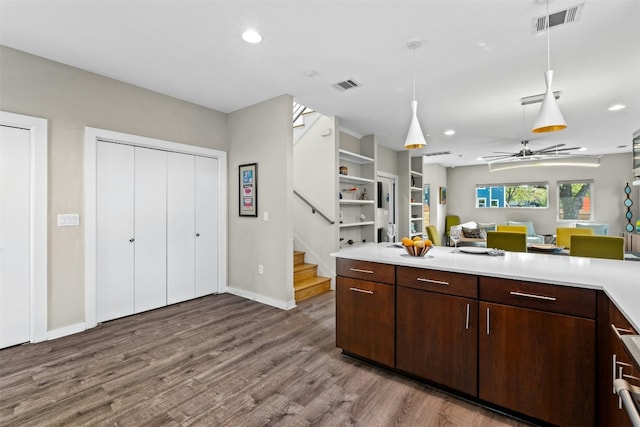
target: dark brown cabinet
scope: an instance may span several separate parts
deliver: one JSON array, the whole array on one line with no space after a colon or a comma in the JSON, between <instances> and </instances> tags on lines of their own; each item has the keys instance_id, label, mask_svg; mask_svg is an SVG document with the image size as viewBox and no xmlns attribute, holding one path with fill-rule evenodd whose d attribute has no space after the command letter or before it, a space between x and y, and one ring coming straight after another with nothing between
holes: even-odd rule
<instances>
[{"instance_id":1,"label":"dark brown cabinet","mask_svg":"<svg viewBox=\"0 0 640 427\"><path fill-rule=\"evenodd\" d=\"M383 265L338 259L338 270L341 274L362 277L367 277L372 280L364 280L357 278L338 276L336 280L336 345L348 353L391 367L395 366L395 285L373 281L377 279L391 277L395 280L395 266Z\"/></svg>"},{"instance_id":2,"label":"dark brown cabinet","mask_svg":"<svg viewBox=\"0 0 640 427\"><path fill-rule=\"evenodd\" d=\"M477 396L477 299L477 277L415 268L397 267L397 280L396 367L403 371L473 396ZM466 295L473 298L456 296L456 294Z\"/></svg>"},{"instance_id":3,"label":"dark brown cabinet","mask_svg":"<svg viewBox=\"0 0 640 427\"><path fill-rule=\"evenodd\" d=\"M599 425L605 427L623 427L632 426L630 419L619 397L613 389L613 381L618 378L622 378L634 385L640 386L640 369L634 365L633 361L626 351L620 337L626 334L638 334L616 307L604 294L598 295L599 317L598 321L600 337L598 380Z\"/></svg>"},{"instance_id":4,"label":"dark brown cabinet","mask_svg":"<svg viewBox=\"0 0 640 427\"><path fill-rule=\"evenodd\" d=\"M480 283L479 326L479 399L561 426L596 426L595 395L596 338L595 305L595 291L482 277ZM577 313L590 316L580 318Z\"/></svg>"}]
</instances>

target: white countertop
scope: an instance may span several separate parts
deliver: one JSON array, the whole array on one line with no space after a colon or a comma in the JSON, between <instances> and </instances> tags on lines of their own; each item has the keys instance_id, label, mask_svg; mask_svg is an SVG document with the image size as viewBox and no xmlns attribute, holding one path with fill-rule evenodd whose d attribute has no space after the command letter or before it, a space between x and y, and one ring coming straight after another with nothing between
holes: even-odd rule
<instances>
[{"instance_id":1,"label":"white countertop","mask_svg":"<svg viewBox=\"0 0 640 427\"><path fill-rule=\"evenodd\" d=\"M408 256L403 248L389 247L389 242L375 244L369 244L342 250L331 255L339 258L368 261L389 264L488 276L593 289L603 290L626 317L636 330L640 332L640 262L533 253L505 252L505 256L491 256L484 254L453 253L453 248L436 246L423 258Z\"/></svg>"}]
</instances>

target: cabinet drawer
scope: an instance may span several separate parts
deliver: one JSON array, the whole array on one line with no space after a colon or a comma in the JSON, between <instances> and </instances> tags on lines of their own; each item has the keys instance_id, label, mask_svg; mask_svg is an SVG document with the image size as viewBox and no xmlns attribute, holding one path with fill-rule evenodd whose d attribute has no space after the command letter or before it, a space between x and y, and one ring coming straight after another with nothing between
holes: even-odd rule
<instances>
[{"instance_id":1,"label":"cabinet drawer","mask_svg":"<svg viewBox=\"0 0 640 427\"><path fill-rule=\"evenodd\" d=\"M478 294L477 287L478 280L477 276L458 273L445 272L441 271L408 267L397 267L397 285L414 289L427 290L446 294L473 298L477 298Z\"/></svg>"},{"instance_id":2,"label":"cabinet drawer","mask_svg":"<svg viewBox=\"0 0 640 427\"><path fill-rule=\"evenodd\" d=\"M479 284L479 294L481 300L495 302L519 307L530 308L555 313L565 314L588 318L596 318L596 290L536 283L505 279L486 277L480 277Z\"/></svg>"},{"instance_id":3,"label":"cabinet drawer","mask_svg":"<svg viewBox=\"0 0 640 427\"><path fill-rule=\"evenodd\" d=\"M338 258L336 261L336 275L341 276L395 285L395 266L393 265L383 264L371 262Z\"/></svg>"}]
</instances>

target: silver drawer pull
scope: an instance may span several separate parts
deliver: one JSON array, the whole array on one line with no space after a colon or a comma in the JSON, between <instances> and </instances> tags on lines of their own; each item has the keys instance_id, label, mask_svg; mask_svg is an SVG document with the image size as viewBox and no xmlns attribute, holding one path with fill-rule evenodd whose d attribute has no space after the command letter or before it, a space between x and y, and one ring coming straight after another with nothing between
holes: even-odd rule
<instances>
[{"instance_id":1,"label":"silver drawer pull","mask_svg":"<svg viewBox=\"0 0 640 427\"><path fill-rule=\"evenodd\" d=\"M611 327L614 332L618 338L619 339L621 339L621 332L629 334L633 334L634 332L635 331L625 328L619 328L617 327L613 324L611 324Z\"/></svg>"},{"instance_id":2,"label":"silver drawer pull","mask_svg":"<svg viewBox=\"0 0 640 427\"><path fill-rule=\"evenodd\" d=\"M511 291L510 294L511 295L524 297L542 300L549 301L556 301L556 298L547 296L531 294L514 291Z\"/></svg>"},{"instance_id":3,"label":"silver drawer pull","mask_svg":"<svg viewBox=\"0 0 640 427\"><path fill-rule=\"evenodd\" d=\"M374 271L368 270L358 269L354 268L350 268L350 271L369 274L374 274Z\"/></svg>"},{"instance_id":4,"label":"silver drawer pull","mask_svg":"<svg viewBox=\"0 0 640 427\"><path fill-rule=\"evenodd\" d=\"M418 281L436 284L443 285L449 285L449 282L436 280L423 278L418 277L418 278L415 279Z\"/></svg>"},{"instance_id":5,"label":"silver drawer pull","mask_svg":"<svg viewBox=\"0 0 640 427\"><path fill-rule=\"evenodd\" d=\"M489 306L486 310L486 334L489 335L490 335L490 310Z\"/></svg>"},{"instance_id":6,"label":"silver drawer pull","mask_svg":"<svg viewBox=\"0 0 640 427\"><path fill-rule=\"evenodd\" d=\"M470 311L470 304L466 304L466 312L465 329L467 330L469 329Z\"/></svg>"},{"instance_id":7,"label":"silver drawer pull","mask_svg":"<svg viewBox=\"0 0 640 427\"><path fill-rule=\"evenodd\" d=\"M350 291L360 292L361 293L369 294L373 295L374 293L373 291L369 290L361 289L352 287L351 286Z\"/></svg>"}]
</instances>

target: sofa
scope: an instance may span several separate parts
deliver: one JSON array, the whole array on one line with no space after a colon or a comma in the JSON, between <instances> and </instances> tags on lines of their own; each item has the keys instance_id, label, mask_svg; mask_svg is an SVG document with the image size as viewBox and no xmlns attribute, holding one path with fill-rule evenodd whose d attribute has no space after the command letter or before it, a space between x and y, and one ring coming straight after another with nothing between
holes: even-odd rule
<instances>
[{"instance_id":1,"label":"sofa","mask_svg":"<svg viewBox=\"0 0 640 427\"><path fill-rule=\"evenodd\" d=\"M536 234L534 226L532 221L506 221L507 226L508 225L527 226L527 244L545 244L545 239L543 235Z\"/></svg>"},{"instance_id":2,"label":"sofa","mask_svg":"<svg viewBox=\"0 0 640 427\"><path fill-rule=\"evenodd\" d=\"M486 247L486 231L495 231L496 227L496 223L478 223L474 221L470 221L458 225L462 227L463 234L458 242L458 246L475 246ZM449 245L454 247L454 242L450 240Z\"/></svg>"}]
</instances>

